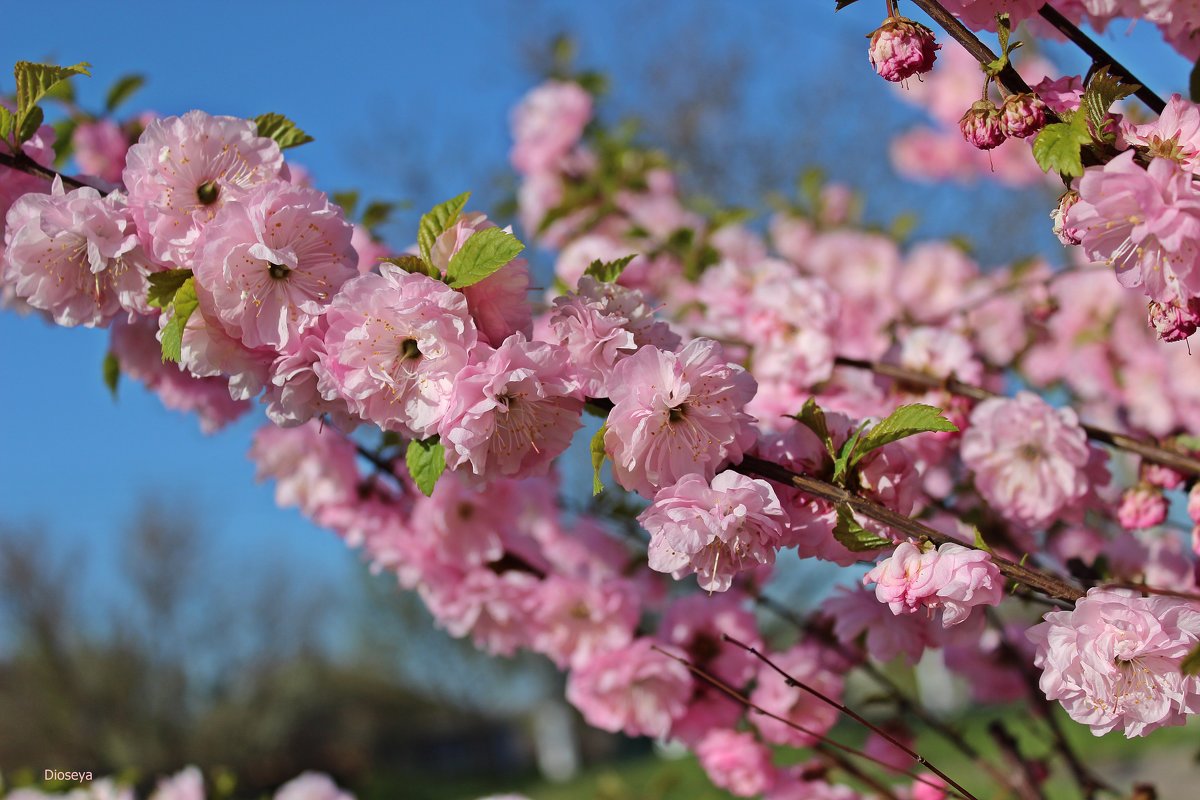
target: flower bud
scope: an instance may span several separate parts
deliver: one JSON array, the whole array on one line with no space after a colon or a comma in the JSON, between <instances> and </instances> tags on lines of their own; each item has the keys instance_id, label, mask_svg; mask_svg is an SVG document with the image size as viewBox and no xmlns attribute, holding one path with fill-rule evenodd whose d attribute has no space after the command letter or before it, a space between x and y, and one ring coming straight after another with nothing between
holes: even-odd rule
<instances>
[{"instance_id":1,"label":"flower bud","mask_svg":"<svg viewBox=\"0 0 1200 800\"><path fill-rule=\"evenodd\" d=\"M1117 511L1117 518L1120 525L1130 531L1146 529L1161 524L1166 518L1168 509L1166 499L1161 489L1145 484L1140 484L1125 491Z\"/></svg>"},{"instance_id":2,"label":"flower bud","mask_svg":"<svg viewBox=\"0 0 1200 800\"><path fill-rule=\"evenodd\" d=\"M1064 245L1071 246L1079 245L1082 240L1082 232L1077 228L1071 225L1068 219L1068 212L1081 198L1075 190L1069 190L1060 197L1058 205L1050 214L1053 221L1053 232Z\"/></svg>"},{"instance_id":3,"label":"flower bud","mask_svg":"<svg viewBox=\"0 0 1200 800\"><path fill-rule=\"evenodd\" d=\"M1200 303L1197 298L1191 298L1185 303L1177 299L1171 302L1151 301L1148 306L1149 325L1155 329L1159 338L1167 343L1186 339L1196 332L1200 322Z\"/></svg>"},{"instance_id":4,"label":"flower bud","mask_svg":"<svg viewBox=\"0 0 1200 800\"><path fill-rule=\"evenodd\" d=\"M1020 138L1027 138L1034 135L1044 127L1046 121L1045 116L1046 106L1036 95L1029 93L1009 95L1003 106L1003 119L1004 129L1008 136Z\"/></svg>"},{"instance_id":5,"label":"flower bud","mask_svg":"<svg viewBox=\"0 0 1200 800\"><path fill-rule=\"evenodd\" d=\"M1006 138L1002 112L991 100L983 99L975 102L959 121L960 128L966 141L978 149L989 150L999 146Z\"/></svg>"},{"instance_id":6,"label":"flower bud","mask_svg":"<svg viewBox=\"0 0 1200 800\"><path fill-rule=\"evenodd\" d=\"M1193 485L1188 494L1187 503L1187 512L1189 517L1192 521L1197 523L1196 531L1200 533L1200 482ZM1200 535L1193 540L1197 543L1200 543Z\"/></svg>"},{"instance_id":7,"label":"flower bud","mask_svg":"<svg viewBox=\"0 0 1200 800\"><path fill-rule=\"evenodd\" d=\"M1141 466L1140 473L1141 481L1163 489L1170 490L1180 488L1184 483L1184 476L1176 470L1162 465L1144 461Z\"/></svg>"},{"instance_id":8,"label":"flower bud","mask_svg":"<svg viewBox=\"0 0 1200 800\"><path fill-rule=\"evenodd\" d=\"M936 51L941 48L936 42L932 31L923 25L903 17L890 17L871 35L869 55L872 66L881 77L892 82L901 82L912 76L929 72L936 58Z\"/></svg>"}]
</instances>

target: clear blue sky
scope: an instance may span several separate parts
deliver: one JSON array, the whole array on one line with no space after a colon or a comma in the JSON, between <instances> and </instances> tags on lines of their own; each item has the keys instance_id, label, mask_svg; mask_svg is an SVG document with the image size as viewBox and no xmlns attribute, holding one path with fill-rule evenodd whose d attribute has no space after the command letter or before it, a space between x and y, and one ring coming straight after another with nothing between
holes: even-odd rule
<instances>
[{"instance_id":1,"label":"clear blue sky","mask_svg":"<svg viewBox=\"0 0 1200 800\"><path fill-rule=\"evenodd\" d=\"M777 167L781 189L814 160L827 162L830 173L864 185L883 165L883 140L858 138L849 155L835 119L796 112L825 74L837 73L852 89L845 106L873 129L879 117L910 122L917 113L895 101L867 65L863 35L877 24L884 4L868 0L835 15L832 0L804 0L647 3L511 2L228 2L190 3L132 0L109 4L61 0L51 6L23 3L5 7L3 60L91 61L94 77L76 81L83 104L97 108L107 87L121 74L142 72L150 81L129 106L172 115L193 108L245 117L272 110L290 115L317 140L292 153L326 190L360 187L370 197L411 200L417 211L469 187L497 200L496 177L504 174L508 109L534 82L527 55L562 30L580 41L580 63L612 73L615 111L653 117L657 87L671 80L672 53L691 59L741 52L746 88L735 119L724 118L731 156L761 140L804 129L812 147ZM107 333L58 327L0 312L0 522L44 522L52 546L87 544L92 560L80 570L102 587L113 566L106 553L144 495L156 495L185 514L200 509L212 534L211 569L230 570L280 560L340 577L350 563L337 540L274 506L270 489L255 484L246 452L258 415L212 438L201 435L195 420L169 411L131 382L123 383L118 403L111 400L99 377ZM1159 46L1157 36L1142 28L1132 40L1109 37L1120 56L1161 94L1186 87L1188 65ZM926 231L970 231L971 219L941 218L927 223ZM963 195L939 193L940 202L958 203ZM911 187L907 200L929 190Z\"/></svg>"}]
</instances>

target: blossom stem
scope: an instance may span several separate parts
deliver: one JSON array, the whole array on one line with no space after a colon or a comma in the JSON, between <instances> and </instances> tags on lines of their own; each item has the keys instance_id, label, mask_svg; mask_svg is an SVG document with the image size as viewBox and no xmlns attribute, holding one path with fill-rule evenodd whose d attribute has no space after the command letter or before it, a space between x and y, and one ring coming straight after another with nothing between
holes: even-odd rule
<instances>
[{"instance_id":1,"label":"blossom stem","mask_svg":"<svg viewBox=\"0 0 1200 800\"><path fill-rule=\"evenodd\" d=\"M844 704L833 699L816 689L794 678L756 648L724 633L722 639L752 655L782 677L790 686L802 689L843 713L900 749L917 762L945 781L964 797L974 797L967 790L903 742L885 730L875 725Z\"/></svg>"},{"instance_id":2,"label":"blossom stem","mask_svg":"<svg viewBox=\"0 0 1200 800\"><path fill-rule=\"evenodd\" d=\"M980 401L999 396L998 394L953 378L941 378L897 365L838 356L834 362L841 366L867 370L885 377L890 377L904 384L929 389L943 390L956 395ZM1080 425L1091 439L1138 455L1144 459L1179 471L1200 476L1200 459L1129 435L1086 424Z\"/></svg>"},{"instance_id":3,"label":"blossom stem","mask_svg":"<svg viewBox=\"0 0 1200 800\"><path fill-rule=\"evenodd\" d=\"M654 650L682 664L694 675L751 711L774 720L815 740L821 744L813 748L820 750L822 745L872 762L891 771L907 776L913 780L939 789L944 788L921 776L826 737L791 720L770 711L756 704L748 697L689 660L654 645ZM966 800L979 800L976 796L956 784L917 755L916 760L954 786L957 794ZM873 788L896 800L896 795L885 785L876 782L861 772L857 772L856 776L871 783ZM732 644L736 642L725 636Z\"/></svg>"},{"instance_id":4,"label":"blossom stem","mask_svg":"<svg viewBox=\"0 0 1200 800\"><path fill-rule=\"evenodd\" d=\"M1092 59L1096 66L1108 66L1111 75L1130 85L1135 84L1139 87L1135 94L1145 105L1157 114L1161 115L1166 107L1164 100L1151 90L1129 70L1047 2L1038 11L1039 15L1048 22Z\"/></svg>"}]
</instances>

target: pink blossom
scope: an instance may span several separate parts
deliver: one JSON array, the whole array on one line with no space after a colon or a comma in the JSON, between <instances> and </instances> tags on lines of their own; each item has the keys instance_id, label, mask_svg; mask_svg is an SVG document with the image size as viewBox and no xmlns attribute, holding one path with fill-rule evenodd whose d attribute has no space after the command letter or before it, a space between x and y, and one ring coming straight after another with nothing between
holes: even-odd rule
<instances>
[{"instance_id":1,"label":"pink blossom","mask_svg":"<svg viewBox=\"0 0 1200 800\"><path fill-rule=\"evenodd\" d=\"M1200 233L1200 191L1194 187L1191 175L1173 161L1155 158L1146 170L1136 164L1132 150L1117 156L1103 166L1089 167L1077 185L1081 200L1068 211L1067 222L1081 231L1082 246L1090 259L1115 267L1118 281L1127 288L1143 287L1150 299L1167 302L1194 294L1200 286L1200 274L1194 274Z\"/></svg>"},{"instance_id":2,"label":"pink blossom","mask_svg":"<svg viewBox=\"0 0 1200 800\"><path fill-rule=\"evenodd\" d=\"M244 197L250 189L279 175L284 162L281 152L274 140L258 136L253 121L192 111L181 117L170 117L152 120L127 154L123 180L129 192L129 203L144 245L153 258L187 268L205 227L228 201Z\"/></svg>"},{"instance_id":3,"label":"pink blossom","mask_svg":"<svg viewBox=\"0 0 1200 800\"><path fill-rule=\"evenodd\" d=\"M600 282L589 276L579 278L577 292L555 298L549 323L557 340L570 355L570 363L585 395L591 397L608 397L613 369L617 363L643 346L650 345L665 350L676 350L681 340L666 324L655 319L653 310L645 301L640 292L611 283Z\"/></svg>"},{"instance_id":4,"label":"pink blossom","mask_svg":"<svg viewBox=\"0 0 1200 800\"><path fill-rule=\"evenodd\" d=\"M634 585L617 577L591 583L572 578L553 575L546 579L531 597L529 613L534 632L531 644L533 649L548 656L560 667L586 664L600 653L625 647L631 642L639 619L640 604Z\"/></svg>"},{"instance_id":5,"label":"pink blossom","mask_svg":"<svg viewBox=\"0 0 1200 800\"><path fill-rule=\"evenodd\" d=\"M461 290L466 298L469 310L480 333L480 340L497 348L509 335L519 332L530 338L532 331L532 309L527 297L529 286L529 270L527 262L521 257L511 261L487 277ZM471 212L463 215L449 228L437 237L431 251L431 262L445 274L452 258L475 232L497 226L480 212Z\"/></svg>"},{"instance_id":6,"label":"pink blossom","mask_svg":"<svg viewBox=\"0 0 1200 800\"><path fill-rule=\"evenodd\" d=\"M1036 135L1045 125L1046 104L1035 95L1028 93L1010 95L1006 98L1002 108L1002 122L1005 133L1011 137L1026 138Z\"/></svg>"},{"instance_id":7,"label":"pink blossom","mask_svg":"<svg viewBox=\"0 0 1200 800\"><path fill-rule=\"evenodd\" d=\"M550 169L575 146L592 115L592 96L576 83L552 80L544 83L527 94L512 112L511 121L514 143L510 158L514 168L521 174L537 173Z\"/></svg>"},{"instance_id":8,"label":"pink blossom","mask_svg":"<svg viewBox=\"0 0 1200 800\"><path fill-rule=\"evenodd\" d=\"M157 322L153 317L139 317L130 323L119 316L112 324L111 348L118 361L122 375L140 382L157 395L166 408L197 414L203 433L213 433L249 411L249 404L244 400L236 400L231 397L228 380L216 377L196 377L180 369L178 365L162 361L160 343L156 340Z\"/></svg>"},{"instance_id":9,"label":"pink blossom","mask_svg":"<svg viewBox=\"0 0 1200 800\"><path fill-rule=\"evenodd\" d=\"M33 307L49 312L59 326L105 326L121 309L144 313L150 266L142 257L132 219L120 196L102 197L95 189L85 187L65 192L60 178L56 176L50 194L29 193L17 200L8 212L4 254L0 266L0 280Z\"/></svg>"},{"instance_id":10,"label":"pink blossom","mask_svg":"<svg viewBox=\"0 0 1200 800\"><path fill-rule=\"evenodd\" d=\"M354 800L354 795L341 791L330 777L324 774L312 772L304 772L278 789L274 796L274 800Z\"/></svg>"},{"instance_id":11,"label":"pink blossom","mask_svg":"<svg viewBox=\"0 0 1200 800\"><path fill-rule=\"evenodd\" d=\"M397 430L422 438L432 435L448 409L454 378L467 363L468 352L477 342L477 332L462 294L427 276L408 272L385 262L378 273L363 274L344 285L327 310L326 354L319 361L328 376L322 392L340 394L354 412L388 430Z\"/></svg>"},{"instance_id":12,"label":"pink blossom","mask_svg":"<svg viewBox=\"0 0 1200 800\"><path fill-rule=\"evenodd\" d=\"M943 608L942 625L948 627L963 622L975 605L997 605L1002 598L1003 584L1000 574L986 552L971 549L952 543L944 543L937 548L925 552L908 541L900 544L889 558L883 560L863 578L863 584L876 583L876 596L881 603L887 603L893 614L911 614L922 608Z\"/></svg>"},{"instance_id":13,"label":"pink blossom","mask_svg":"<svg viewBox=\"0 0 1200 800\"><path fill-rule=\"evenodd\" d=\"M777 744L799 747L809 747L831 728L838 719L839 710L798 686L792 685L770 666L763 664L759 670L757 685L751 695L752 702L806 730L802 732L770 717L755 715L750 718L767 741ZM844 677L828 663L820 648L810 643L802 643L783 653L771 656L772 662L793 679L836 701L841 699Z\"/></svg>"},{"instance_id":14,"label":"pink blossom","mask_svg":"<svg viewBox=\"0 0 1200 800\"><path fill-rule=\"evenodd\" d=\"M573 669L568 678L566 693L568 701L578 709L590 725L611 732L621 731L630 736L664 737L674 721L684 713L693 688L691 675L685 666L664 653L656 651L652 640L640 637L628 646L600 654L584 664Z\"/></svg>"},{"instance_id":15,"label":"pink blossom","mask_svg":"<svg viewBox=\"0 0 1200 800\"><path fill-rule=\"evenodd\" d=\"M468 463L474 475L519 477L546 472L552 459L565 450L580 424L583 405L577 383L572 379L567 350L541 342L529 342L522 333L515 333L494 350L482 345L475 350L471 362L456 375L446 411L436 427L446 450L447 465L454 469Z\"/></svg>"},{"instance_id":16,"label":"pink blossom","mask_svg":"<svg viewBox=\"0 0 1200 800\"><path fill-rule=\"evenodd\" d=\"M1178 161L1185 169L1192 170L1200 164L1200 106L1182 98L1180 94L1173 94L1158 119L1142 125L1126 126L1122 132L1125 142L1131 145L1139 145L1148 149L1151 156Z\"/></svg>"},{"instance_id":17,"label":"pink blossom","mask_svg":"<svg viewBox=\"0 0 1200 800\"><path fill-rule=\"evenodd\" d=\"M348 410L344 401L335 395L326 398L321 392L320 385L324 372L320 359L325 355L324 326L320 324L294 339L287 351L280 354L271 365L270 378L263 400L267 405L266 414L275 424L285 427L301 424L316 416L329 415L337 428L352 431L358 420Z\"/></svg>"},{"instance_id":18,"label":"pink blossom","mask_svg":"<svg viewBox=\"0 0 1200 800\"><path fill-rule=\"evenodd\" d=\"M1182 675L1179 664L1200 639L1200 609L1193 603L1159 596L1141 597L1128 593L1093 588L1072 610L1046 613L1044 621L1027 632L1037 648L1034 662L1043 672L1038 685L1050 700L1059 700L1071 718L1090 727L1096 736L1120 727L1127 737L1141 736L1164 725L1182 725L1188 715L1200 712L1200 677Z\"/></svg>"},{"instance_id":19,"label":"pink blossom","mask_svg":"<svg viewBox=\"0 0 1200 800\"><path fill-rule=\"evenodd\" d=\"M99 119L91 122L83 122L76 126L71 137L75 160L82 172L98 177L111 184L120 183L130 143L129 137L116 123L108 119Z\"/></svg>"},{"instance_id":20,"label":"pink blossom","mask_svg":"<svg viewBox=\"0 0 1200 800\"><path fill-rule=\"evenodd\" d=\"M1073 246L1082 244L1083 231L1068 222L1068 215L1071 208L1079 202L1079 194L1073 190L1067 190L1060 198L1058 204L1051 213L1053 224L1052 230L1061 243L1066 246Z\"/></svg>"},{"instance_id":21,"label":"pink blossom","mask_svg":"<svg viewBox=\"0 0 1200 800\"><path fill-rule=\"evenodd\" d=\"M752 733L718 729L709 733L696 747L696 754L702 767L714 785L740 797L754 797L770 790L775 782L775 770L771 760L771 752Z\"/></svg>"},{"instance_id":22,"label":"pink blossom","mask_svg":"<svg viewBox=\"0 0 1200 800\"><path fill-rule=\"evenodd\" d=\"M1054 112L1060 115L1077 110L1080 106L1084 88L1081 76L1065 76L1057 79L1045 78L1033 87L1036 94Z\"/></svg>"},{"instance_id":23,"label":"pink blossom","mask_svg":"<svg viewBox=\"0 0 1200 800\"><path fill-rule=\"evenodd\" d=\"M265 346L283 350L306 330L314 326L342 284L356 275L357 254L351 245L352 227L320 191L274 181L258 185L237 202L226 203L213 218L212 226L194 265L196 280L211 295L215 312L226 330L250 348Z\"/></svg>"},{"instance_id":24,"label":"pink blossom","mask_svg":"<svg viewBox=\"0 0 1200 800\"><path fill-rule=\"evenodd\" d=\"M914 75L920 75L931 70L936 59L936 51L940 49L931 30L925 26L903 17L890 17L871 36L869 50L870 62L878 74L886 80L893 82L901 82Z\"/></svg>"},{"instance_id":25,"label":"pink blossom","mask_svg":"<svg viewBox=\"0 0 1200 800\"><path fill-rule=\"evenodd\" d=\"M720 595L690 594L673 600L664 612L659 628L659 635L665 641L683 651L691 661L733 687L742 687L753 678L759 662L744 650L723 640L723 636L730 636L751 647L763 648L755 616L747 607L749 600L744 594L734 591Z\"/></svg>"},{"instance_id":26,"label":"pink blossom","mask_svg":"<svg viewBox=\"0 0 1200 800\"><path fill-rule=\"evenodd\" d=\"M676 354L648 345L619 363L614 370L610 398L615 405L609 415L604 439L605 449L612 459L615 478L622 486L652 498L658 488L670 485L686 474L697 473L709 481L725 461L739 462L744 451L755 439L750 417L742 410L755 394L756 382L742 367L726 361L721 346L712 340L694 339Z\"/></svg>"},{"instance_id":27,"label":"pink blossom","mask_svg":"<svg viewBox=\"0 0 1200 800\"><path fill-rule=\"evenodd\" d=\"M1126 490L1123 494L1117 512L1117 519L1120 525L1127 530L1139 530L1160 525L1165 521L1168 510L1167 501L1161 489L1145 484L1140 484Z\"/></svg>"},{"instance_id":28,"label":"pink blossom","mask_svg":"<svg viewBox=\"0 0 1200 800\"><path fill-rule=\"evenodd\" d=\"M864 589L840 592L826 600L822 608L834 618L834 633L842 644L852 644L865 634L863 644L867 654L881 662L888 662L900 655L910 664L916 664L926 648L937 645L937 632L930 617L915 614L896 617L870 592Z\"/></svg>"},{"instance_id":29,"label":"pink blossom","mask_svg":"<svg viewBox=\"0 0 1200 800\"><path fill-rule=\"evenodd\" d=\"M961 453L963 461L974 474L976 488L992 507L1006 517L1031 528L1043 525L1072 503L1084 497L1090 487L1085 472L1090 456L1087 438L1074 411L1068 408L1054 409L1038 396L1029 392L1021 392L1014 398L992 398L981 403L971 414L970 425L963 435Z\"/></svg>"},{"instance_id":30,"label":"pink blossom","mask_svg":"<svg viewBox=\"0 0 1200 800\"><path fill-rule=\"evenodd\" d=\"M1178 299L1168 303L1162 303L1152 300L1148 306L1149 322L1159 339L1165 342L1175 342L1185 340L1195 333L1200 324L1200 298L1192 297L1185 302Z\"/></svg>"},{"instance_id":31,"label":"pink blossom","mask_svg":"<svg viewBox=\"0 0 1200 800\"><path fill-rule=\"evenodd\" d=\"M259 481L269 478L276 480L276 503L282 507L298 506L306 516L317 517L326 507L354 501L359 478L354 444L339 432L316 421L311 421L303 425L286 429L271 425L263 425L255 434L249 456L257 465L256 476Z\"/></svg>"},{"instance_id":32,"label":"pink blossom","mask_svg":"<svg viewBox=\"0 0 1200 800\"><path fill-rule=\"evenodd\" d=\"M239 339L229 333L218 317L211 294L200 284L194 284L199 303L198 308L189 318L183 334L180 363L186 371L197 377L222 377L228 380L230 395L236 399L253 399L270 383L272 363L278 354L272 347L249 348ZM158 317L161 332L173 315L174 311L166 311Z\"/></svg>"},{"instance_id":33,"label":"pink blossom","mask_svg":"<svg viewBox=\"0 0 1200 800\"><path fill-rule=\"evenodd\" d=\"M190 765L173 776L160 780L155 790L150 796L150 800L205 800L205 793L203 776L199 769Z\"/></svg>"},{"instance_id":34,"label":"pink blossom","mask_svg":"<svg viewBox=\"0 0 1200 800\"><path fill-rule=\"evenodd\" d=\"M711 484L698 474L687 474L674 484L657 491L653 504L638 516L638 521L650 532L649 565L656 571L674 574L677 579L692 572L696 573L700 587L707 591L727 591L737 572L764 564L773 564L783 536L782 523L784 513L770 484L763 480L751 479L732 471L725 471L713 478Z\"/></svg>"},{"instance_id":35,"label":"pink blossom","mask_svg":"<svg viewBox=\"0 0 1200 800\"><path fill-rule=\"evenodd\" d=\"M1140 476L1141 480L1153 486L1168 490L1180 488L1185 482L1184 475L1169 467L1147 461L1143 461L1140 467Z\"/></svg>"}]
</instances>

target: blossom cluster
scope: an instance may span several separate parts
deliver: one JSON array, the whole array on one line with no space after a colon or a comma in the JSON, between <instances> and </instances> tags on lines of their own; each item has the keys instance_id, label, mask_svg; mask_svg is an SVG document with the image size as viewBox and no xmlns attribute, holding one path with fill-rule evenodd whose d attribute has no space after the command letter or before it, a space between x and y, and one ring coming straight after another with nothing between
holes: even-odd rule
<instances>
[{"instance_id":1,"label":"blossom cluster","mask_svg":"<svg viewBox=\"0 0 1200 800\"><path fill-rule=\"evenodd\" d=\"M517 238L456 197L424 216L416 244L394 252L318 190L254 122L202 113L146 120L136 141L98 121L75 141L77 165L95 174L75 189L0 167L0 204L7 215L0 283L5 303L39 312L58 325L108 327L117 368L213 431L260 404L269 422L256 433L250 455L282 506L294 506L420 597L441 627L491 653L539 652L566 672L566 697L593 727L679 741L691 749L715 783L740 797L856 797L828 782L825 764L776 764L775 746L811 747L835 725L840 701L848 671L873 660L915 663L934 648L979 702L1009 702L1026 696L1021 667L1038 666L1045 694L1094 731L1136 735L1200 712L1200 685L1178 669L1199 638L1196 602L1097 590L1040 623L1019 607L1003 623L982 611L1003 601L1014 567L1036 552L1037 570L1062 587L1113 581L1195 595L1200 534L1185 543L1170 514L1172 504L1200 524L1199 476L1098 446L1095 425L1190 452L1186 434L1200 429L1200 368L1155 338L1184 338L1198 326L1192 169L1200 157L1200 109L1176 97L1157 122L1117 125L1120 156L1083 174L1057 220L1062 237L1082 245L1063 271L1042 262L987 268L950 241L904 242L860 224L854 193L829 184L775 212L764 231L728 216L692 210L666 160L633 145L597 147L593 95L563 76L532 90L512 113L519 222L553 262L554 282L539 303ZM801 558L870 566L864 584L823 598L799 639L776 647L754 612L788 548ZM941 126L912 134L893 154L931 177L978 177L986 171L958 133L942 164L926 159L960 118L965 85L954 70L961 48L946 46L937 71L911 89ZM929 68L934 53L922 30L884 30L871 45L877 69L900 82ZM1033 133L1041 107L1022 97L967 131L984 143ZM601 496L579 501L557 464L586 426ZM1013 184L1043 180L1023 144L1009 141L992 151L998 179ZM1080 98L1074 82L1046 78L1036 93L1056 114ZM1003 5L1017 18L1037 3L952 3L974 25ZM1086 266L1079 254L1115 265L1121 284L1146 288L1153 319L1109 274ZM49 167L52 128L24 142L27 157ZM1168 30L1192 24L1182 12L1153 20ZM718 685L773 715L751 714ZM1070 13L1102 14L1081 0Z\"/></svg>"}]
</instances>

